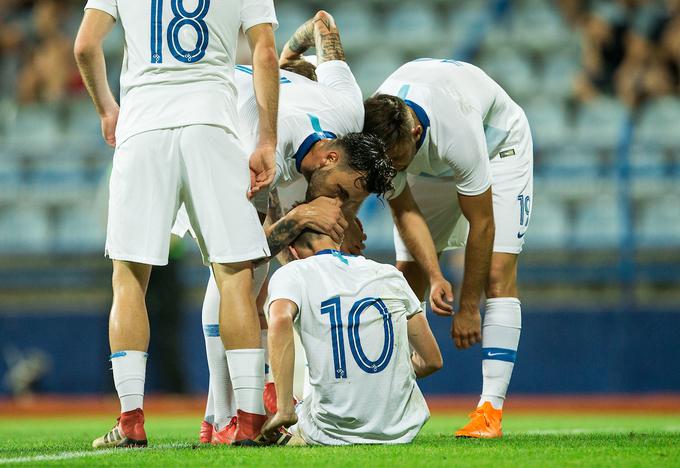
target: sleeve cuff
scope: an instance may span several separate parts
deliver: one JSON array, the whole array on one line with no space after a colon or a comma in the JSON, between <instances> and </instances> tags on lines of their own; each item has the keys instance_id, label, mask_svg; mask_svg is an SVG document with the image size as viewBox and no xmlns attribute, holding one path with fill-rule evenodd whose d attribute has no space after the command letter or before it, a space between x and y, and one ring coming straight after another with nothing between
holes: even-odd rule
<instances>
[{"instance_id":1,"label":"sleeve cuff","mask_svg":"<svg viewBox=\"0 0 680 468\"><path fill-rule=\"evenodd\" d=\"M463 188L457 187L457 192L462 195L467 196L476 196L480 195L484 193L491 187L491 183L489 182L481 189L471 190L467 190Z\"/></svg>"},{"instance_id":2,"label":"sleeve cuff","mask_svg":"<svg viewBox=\"0 0 680 468\"><path fill-rule=\"evenodd\" d=\"M262 24L271 24L274 31L276 31L279 25L277 19L274 17L267 18L262 18L245 22L242 23L242 29L245 34L250 28Z\"/></svg>"},{"instance_id":3,"label":"sleeve cuff","mask_svg":"<svg viewBox=\"0 0 680 468\"><path fill-rule=\"evenodd\" d=\"M111 16L117 21L118 18L117 13L117 8L108 4L101 2L91 0L87 4L83 10L93 9L105 12Z\"/></svg>"}]
</instances>

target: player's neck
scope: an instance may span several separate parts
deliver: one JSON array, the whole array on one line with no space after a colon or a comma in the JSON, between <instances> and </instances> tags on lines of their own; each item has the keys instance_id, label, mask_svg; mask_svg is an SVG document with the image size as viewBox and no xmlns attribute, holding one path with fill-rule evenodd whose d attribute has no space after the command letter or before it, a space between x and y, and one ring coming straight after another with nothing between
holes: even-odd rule
<instances>
[{"instance_id":1,"label":"player's neck","mask_svg":"<svg viewBox=\"0 0 680 468\"><path fill-rule=\"evenodd\" d=\"M338 250L340 246L331 239L327 238L328 239L321 239L315 242L312 246L312 249L315 255L325 250Z\"/></svg>"}]
</instances>

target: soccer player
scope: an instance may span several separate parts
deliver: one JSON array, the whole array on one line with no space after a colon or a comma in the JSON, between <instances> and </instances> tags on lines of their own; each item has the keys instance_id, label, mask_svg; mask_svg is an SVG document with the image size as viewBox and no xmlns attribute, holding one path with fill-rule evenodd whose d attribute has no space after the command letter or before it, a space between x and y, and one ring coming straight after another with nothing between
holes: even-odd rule
<instances>
[{"instance_id":1,"label":"soccer player","mask_svg":"<svg viewBox=\"0 0 680 468\"><path fill-rule=\"evenodd\" d=\"M111 177L106 252L113 261L113 302L109 325L113 377L121 404L121 415L114 429L93 442L94 448L147 446L144 426L143 399L149 328L144 298L152 266L167 264L170 231L180 203L185 203L205 261L211 264L220 294L219 327L235 393L239 419L229 440L236 444L256 444L265 418L262 397L264 382L264 353L260 346L259 322L251 296L252 261L269 255L265 236L249 197L266 188L273 181L278 103L279 75L273 28L277 24L272 0L173 1L89 0L75 46L75 55L84 80L101 117L104 139L116 149ZM259 139L249 159L238 136L234 74L235 50L240 27L246 32L253 54L255 88L258 97ZM125 32L125 56L121 78L122 94L120 110L108 86L102 42L119 19Z\"/></svg>"},{"instance_id":2,"label":"soccer player","mask_svg":"<svg viewBox=\"0 0 680 468\"><path fill-rule=\"evenodd\" d=\"M342 241L344 235L361 236L362 232L353 220L359 205L371 193L384 193L392 187L391 182L396 173L380 139L362 133L364 110L362 93L346 61L338 30L331 15L321 10L294 33L284 51L283 67L293 67L305 51L315 45L317 52L316 81L290 71L281 71L281 88L275 177L271 187L286 190L296 184L304 189L307 182L323 195L341 200L343 211L351 226L337 212L338 201L327 198L314 200L309 206L301 206L277 222L268 236L270 251L273 256L283 249L305 228L317 229L329 234L337 241ZM223 443L231 432L234 409L230 400L229 371L225 358L219 350L219 336L217 324L218 290L212 274L206 289L202 318L211 380L208 400L212 402L212 416L209 403L200 436L203 442ZM256 143L258 125L257 98L252 87L252 67L237 65L236 81L239 92L239 117L246 146ZM261 215L267 212L267 193L263 190L255 196L254 203ZM172 232L183 236L188 226L187 219L180 217ZM255 292L259 291L267 272L258 271ZM266 344L266 330L260 338ZM297 199L305 199L304 190Z\"/></svg>"},{"instance_id":3,"label":"soccer player","mask_svg":"<svg viewBox=\"0 0 680 468\"><path fill-rule=\"evenodd\" d=\"M517 288L517 264L529 222L533 185L533 154L531 132L524 112L503 89L481 70L473 65L452 60L423 59L407 63L392 74L366 103L365 132L383 137L396 168L402 172L394 180L395 192L390 203L395 215L395 245L397 264L417 294L422 297L427 287L427 280L418 262L421 256L466 245L465 271L459 309L453 317L452 335L458 348L467 348L482 340L482 363L483 387L480 401L468 424L457 432L457 436L490 438L502 436L501 423L503 404L513 369L521 331L521 309ZM404 208L414 210L414 198L434 238L413 239L397 221ZM484 290L487 299L482 333L480 326L479 299Z\"/></svg>"},{"instance_id":4,"label":"soccer player","mask_svg":"<svg viewBox=\"0 0 680 468\"><path fill-rule=\"evenodd\" d=\"M277 412L262 429L265 437L280 438L279 427L292 427L293 443L320 445L376 444L408 443L413 440L429 417L428 407L416 383L416 377L424 377L441 368L442 358L420 303L400 272L393 266L380 264L362 257L345 254L338 250L339 244L323 234L306 229L292 244L291 249L297 260L282 267L271 277L267 307L269 318L269 342L271 361L277 392ZM294 327L298 332L307 355L311 392L296 409L293 402Z\"/></svg>"}]
</instances>

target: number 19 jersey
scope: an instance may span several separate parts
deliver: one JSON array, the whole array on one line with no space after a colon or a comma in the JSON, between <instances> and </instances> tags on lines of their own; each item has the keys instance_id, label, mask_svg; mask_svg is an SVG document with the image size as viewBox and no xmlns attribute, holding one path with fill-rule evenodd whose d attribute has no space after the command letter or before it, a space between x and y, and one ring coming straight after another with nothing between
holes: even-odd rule
<instances>
[{"instance_id":1,"label":"number 19 jersey","mask_svg":"<svg viewBox=\"0 0 680 468\"><path fill-rule=\"evenodd\" d=\"M359 257L348 256L329 249L307 259L292 262L276 271L270 282L267 308L276 299L286 299L295 303L299 311L294 323L307 356L311 391L297 410L299 418L297 431L307 443L329 445L407 443L413 439L430 416L427 405L415 381L407 329L407 319L421 311L421 304L401 274L396 268Z\"/></svg>"},{"instance_id":2,"label":"number 19 jersey","mask_svg":"<svg viewBox=\"0 0 680 468\"><path fill-rule=\"evenodd\" d=\"M125 49L121 77L121 109L116 136L118 146L132 136L146 131L202 124L220 126L237 134L237 94L234 78L235 55L239 29L246 31L257 24L271 24L277 26L273 0L89 0L85 8L104 11L120 22L125 34Z\"/></svg>"}]
</instances>

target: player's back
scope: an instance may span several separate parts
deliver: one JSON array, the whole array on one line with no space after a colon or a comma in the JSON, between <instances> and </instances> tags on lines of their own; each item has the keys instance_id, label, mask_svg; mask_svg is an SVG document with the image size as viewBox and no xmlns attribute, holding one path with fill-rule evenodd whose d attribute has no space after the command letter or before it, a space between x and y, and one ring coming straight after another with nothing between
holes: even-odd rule
<instances>
[{"instance_id":1,"label":"player's back","mask_svg":"<svg viewBox=\"0 0 680 468\"><path fill-rule=\"evenodd\" d=\"M90 0L87 6L96 8L101 4L112 4L125 33L125 53L121 78L121 115L119 120L118 143L135 134L150 130L198 124L219 125L232 130L236 129L236 90L233 77L236 46L240 27L246 30L257 23L276 23L272 0L153 0L149 1L129 0Z\"/></svg>"},{"instance_id":2,"label":"player's back","mask_svg":"<svg viewBox=\"0 0 680 468\"><path fill-rule=\"evenodd\" d=\"M416 384L411 361L406 320L421 309L419 302L408 286L401 273L392 266L379 264L361 257L344 256L334 251L326 251L313 257L287 265L279 274L290 275L303 286L302 301L296 322L307 356L312 394L302 405L309 417L301 416L300 425L306 436L319 443L405 443L413 439L429 416L426 403Z\"/></svg>"},{"instance_id":3,"label":"player's back","mask_svg":"<svg viewBox=\"0 0 680 468\"><path fill-rule=\"evenodd\" d=\"M469 63L454 60L428 59L419 59L405 64L394 72L381 87L378 91L396 95L403 86L413 87L410 91L427 96L435 115L429 115L431 119L446 118L446 108L451 105L451 97L458 105L463 107L463 114L471 111L480 117L485 131L489 156L494 157L500 147L509 143L509 139L513 140L519 138L519 134L529 128L522 108L512 100L505 90L481 69Z\"/></svg>"}]
</instances>

